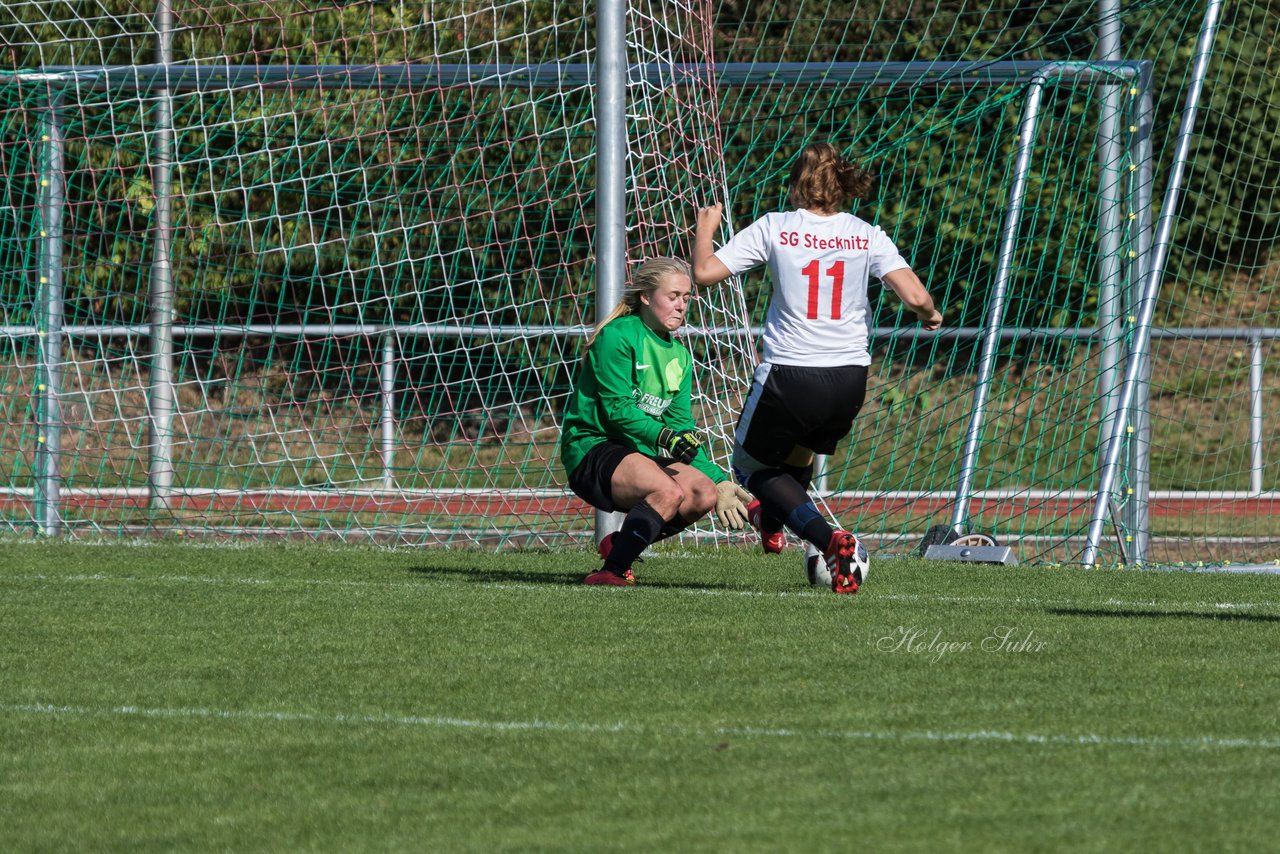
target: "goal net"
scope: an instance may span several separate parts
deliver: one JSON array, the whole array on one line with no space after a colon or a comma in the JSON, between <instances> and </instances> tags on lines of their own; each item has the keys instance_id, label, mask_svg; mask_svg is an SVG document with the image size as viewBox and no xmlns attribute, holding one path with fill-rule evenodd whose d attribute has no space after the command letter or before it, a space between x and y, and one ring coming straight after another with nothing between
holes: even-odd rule
<instances>
[{"instance_id":1,"label":"goal net","mask_svg":"<svg viewBox=\"0 0 1280 854\"><path fill-rule=\"evenodd\" d=\"M595 3L187 2L101 1L10 4L0 11L0 169L1 347L0 524L12 530L124 535L168 530L202 537L325 537L393 543L548 545L587 541L594 517L565 487L557 451L560 413L595 312ZM1200 2L1125 4L1117 11L1067 4L965 3L937 9L890 2L842 6L798 0L784 4L630 3L627 12L627 262L689 252L694 209L713 200L728 205L725 234L784 204L789 160L806 141L828 139L879 174L876 192L854 211L888 230L945 310L948 335L918 335L891 295L873 286L875 372L853 434L825 464L819 484L830 511L884 552L913 550L929 526L954 523L1019 545L1023 560L1070 561L1080 554L1130 348L1205 6ZM1107 518L1104 560L1257 560L1280 552L1280 531L1268 527L1270 421L1253 417L1268 400L1269 337L1154 334ZM1216 39L1156 322L1163 330L1268 328L1277 201L1273 144L1247 130L1275 116L1275 76L1262 61L1277 16L1260 4L1235 9ZM685 336L698 366L695 410L722 465L749 377L770 282L758 274L698 293ZM1121 38L1109 66L1098 33L1114 25ZM688 536L723 538L712 518ZM1220 167L1220 150L1238 151L1235 168Z\"/></svg>"},{"instance_id":2,"label":"goal net","mask_svg":"<svg viewBox=\"0 0 1280 854\"><path fill-rule=\"evenodd\" d=\"M957 523L958 484L971 475L958 528L995 535L1026 560L1076 562L1082 555L1109 435L1131 361L1140 381L1124 420L1119 475L1105 500L1099 562L1271 561L1280 550L1274 518L1274 383L1269 378L1277 267L1269 258L1277 237L1276 148L1253 140L1247 117L1275 116L1276 75L1268 41L1279 19L1265 3L1233 6L1204 45L1199 42L1212 3L972 4L924 9L887 3L863 5L847 18L816 2L787 6L788 27L775 27L777 17L723 12L718 20L717 56L757 64L830 59L882 63L934 62L977 61L970 86L952 74L946 87L882 66L876 85L833 87L827 79L721 90L729 184L741 222L785 204L782 181L798 143L813 138L837 139L881 174L876 195L856 211L892 233L944 309L953 336L913 336L892 295L878 295L872 387L849 442L830 460L825 485L833 512L892 551L913 550L931 526ZM1145 64L1138 81L1118 86L1063 79L1045 90L1033 141L1022 139L1031 85L1026 80L981 87L987 69L1005 61L1094 61L1112 57ZM1162 274L1148 290L1154 248L1198 59L1207 66ZM1007 232L1020 145L1032 145L1017 228ZM1149 349L1133 356L1146 298L1156 299ZM976 395L985 395L984 417L973 431ZM767 281L745 284L750 306Z\"/></svg>"},{"instance_id":3,"label":"goal net","mask_svg":"<svg viewBox=\"0 0 1280 854\"><path fill-rule=\"evenodd\" d=\"M162 21L148 9L103 0L91 14L59 4L7 5L0 22L12 63L0 85L6 190L0 224L5 270L5 520L15 530L41 522L41 452L57 437L58 517L66 530L128 533L160 529L212 535L329 536L397 542L551 543L582 538L593 522L587 508L566 492L558 458L558 416L596 312L594 256L595 156L594 17L589 7L553 3L475 4L172 3L172 65L153 69ZM686 256L691 211L723 181L711 71L674 78L670 66L704 61L711 53L707 8L632 9L627 20L629 61L667 66L629 84L628 262L663 253ZM749 335L697 336L700 415L715 436L717 457L753 360ZM168 198L173 305L172 417L157 411L155 263ZM61 184L62 294L52 293L37 237L49 183ZM693 325L741 333L747 323L742 297L726 290L698 302ZM56 423L37 410L50 406L43 340L61 335ZM172 152L171 184L158 186L156 165L165 144ZM61 328L50 330L49 303L62 303Z\"/></svg>"}]
</instances>

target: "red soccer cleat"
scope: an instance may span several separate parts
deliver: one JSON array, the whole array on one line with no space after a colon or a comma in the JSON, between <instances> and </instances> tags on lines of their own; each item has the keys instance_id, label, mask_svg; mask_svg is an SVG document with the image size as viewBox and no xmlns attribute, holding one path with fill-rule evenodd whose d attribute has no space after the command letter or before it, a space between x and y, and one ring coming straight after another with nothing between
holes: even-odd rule
<instances>
[{"instance_id":1,"label":"red soccer cleat","mask_svg":"<svg viewBox=\"0 0 1280 854\"><path fill-rule=\"evenodd\" d=\"M846 531L838 530L833 533L824 557L832 579L832 589L834 593L853 594L858 591L862 575L860 567L863 561L857 561L858 551L861 546L856 537Z\"/></svg>"},{"instance_id":2,"label":"red soccer cleat","mask_svg":"<svg viewBox=\"0 0 1280 854\"><path fill-rule=\"evenodd\" d=\"M589 575L583 579L583 584L592 585L629 586L635 583L633 581L629 581L623 576L611 570L602 568L596 572Z\"/></svg>"},{"instance_id":3,"label":"red soccer cleat","mask_svg":"<svg viewBox=\"0 0 1280 854\"><path fill-rule=\"evenodd\" d=\"M762 507L759 500L755 500L747 505L747 515L749 523L760 533L762 549L765 553L772 554L782 553L787 544L787 540L784 532L780 530L770 534L766 535L762 528Z\"/></svg>"},{"instance_id":4,"label":"red soccer cleat","mask_svg":"<svg viewBox=\"0 0 1280 854\"><path fill-rule=\"evenodd\" d=\"M612 550L613 543L616 532L607 535L598 543L597 550L600 558L606 561ZM631 567L627 567L622 574L627 584L635 584L636 581Z\"/></svg>"}]
</instances>

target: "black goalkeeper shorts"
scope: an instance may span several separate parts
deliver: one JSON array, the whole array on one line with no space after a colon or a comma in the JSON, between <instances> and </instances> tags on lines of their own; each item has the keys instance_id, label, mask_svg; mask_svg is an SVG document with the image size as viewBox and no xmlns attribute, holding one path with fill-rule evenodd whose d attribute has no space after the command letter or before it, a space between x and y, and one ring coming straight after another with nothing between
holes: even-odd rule
<instances>
[{"instance_id":1,"label":"black goalkeeper shorts","mask_svg":"<svg viewBox=\"0 0 1280 854\"><path fill-rule=\"evenodd\" d=\"M589 451L582 461L568 476L568 485L575 494L594 507L605 512L613 512L624 509L615 507L612 496L612 478L618 467L628 455L641 453L633 448L607 440ZM664 470L674 462L674 458L643 455L657 463Z\"/></svg>"}]
</instances>

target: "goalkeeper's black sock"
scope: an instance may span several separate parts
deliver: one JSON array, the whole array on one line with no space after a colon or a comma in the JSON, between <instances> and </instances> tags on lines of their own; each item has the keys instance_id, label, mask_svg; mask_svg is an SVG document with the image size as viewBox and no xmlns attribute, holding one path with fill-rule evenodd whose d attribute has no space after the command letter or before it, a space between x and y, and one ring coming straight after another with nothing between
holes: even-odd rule
<instances>
[{"instance_id":1,"label":"goalkeeper's black sock","mask_svg":"<svg viewBox=\"0 0 1280 854\"><path fill-rule=\"evenodd\" d=\"M674 519L666 523L658 535L652 542L657 542L677 535L694 523L684 519L681 515L677 514Z\"/></svg>"},{"instance_id":2,"label":"goalkeeper's black sock","mask_svg":"<svg viewBox=\"0 0 1280 854\"><path fill-rule=\"evenodd\" d=\"M780 468L757 471L751 475L747 487L761 502L763 509L772 516L784 519L786 526L799 536L825 551L829 543L833 531L808 494L793 475Z\"/></svg>"},{"instance_id":3,"label":"goalkeeper's black sock","mask_svg":"<svg viewBox=\"0 0 1280 854\"><path fill-rule=\"evenodd\" d=\"M648 503L641 499L627 514L620 529L614 537L612 549L604 563L604 567L620 575L632 565L643 551L658 538L667 523Z\"/></svg>"}]
</instances>

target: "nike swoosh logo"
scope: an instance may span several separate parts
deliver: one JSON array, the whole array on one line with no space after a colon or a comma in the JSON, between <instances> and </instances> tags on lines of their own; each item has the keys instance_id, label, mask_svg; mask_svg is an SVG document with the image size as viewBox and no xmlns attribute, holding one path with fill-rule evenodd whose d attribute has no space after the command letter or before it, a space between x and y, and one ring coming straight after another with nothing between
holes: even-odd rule
<instances>
[{"instance_id":1,"label":"nike swoosh logo","mask_svg":"<svg viewBox=\"0 0 1280 854\"><path fill-rule=\"evenodd\" d=\"M636 370L642 370L650 368L650 365L646 364L642 364L636 363Z\"/></svg>"}]
</instances>

